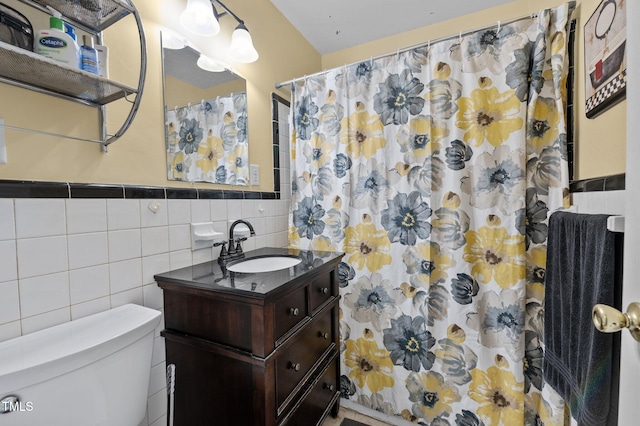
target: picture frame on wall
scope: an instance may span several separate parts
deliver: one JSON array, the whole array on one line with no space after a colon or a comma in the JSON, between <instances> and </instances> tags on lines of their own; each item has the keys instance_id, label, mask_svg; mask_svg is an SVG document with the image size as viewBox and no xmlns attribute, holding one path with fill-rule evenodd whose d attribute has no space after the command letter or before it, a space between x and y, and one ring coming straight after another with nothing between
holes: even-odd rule
<instances>
[{"instance_id":1,"label":"picture frame on wall","mask_svg":"<svg viewBox=\"0 0 640 426\"><path fill-rule=\"evenodd\" d=\"M585 110L587 118L593 118L625 98L627 74L626 65L626 4L626 0L603 0L586 23L584 27L585 89Z\"/></svg>"}]
</instances>

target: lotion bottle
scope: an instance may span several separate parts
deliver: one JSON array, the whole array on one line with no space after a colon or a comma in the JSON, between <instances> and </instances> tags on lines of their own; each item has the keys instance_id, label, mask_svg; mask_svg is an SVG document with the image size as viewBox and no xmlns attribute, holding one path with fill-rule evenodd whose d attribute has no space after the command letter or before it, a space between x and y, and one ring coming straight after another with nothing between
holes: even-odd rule
<instances>
[{"instance_id":1,"label":"lotion bottle","mask_svg":"<svg viewBox=\"0 0 640 426\"><path fill-rule=\"evenodd\" d=\"M55 60L75 69L78 69L79 47L73 38L65 32L65 27L60 13L53 8L49 8L52 14L50 18L50 28L41 30L37 33L35 41L35 49L36 53Z\"/></svg>"},{"instance_id":2,"label":"lotion bottle","mask_svg":"<svg viewBox=\"0 0 640 426\"><path fill-rule=\"evenodd\" d=\"M98 61L97 51L94 47L93 37L87 35L83 35L83 45L81 48L81 69L84 71L95 74L97 75L99 66Z\"/></svg>"},{"instance_id":3,"label":"lotion bottle","mask_svg":"<svg viewBox=\"0 0 640 426\"><path fill-rule=\"evenodd\" d=\"M108 61L109 56L108 53L108 47L103 45L95 44L94 46L97 52L98 60L98 74L103 77L109 78Z\"/></svg>"},{"instance_id":4,"label":"lotion bottle","mask_svg":"<svg viewBox=\"0 0 640 426\"><path fill-rule=\"evenodd\" d=\"M65 33L69 35L74 41L77 47L78 60L77 65L78 69L81 69L81 56L80 47L77 41L77 37L75 33L75 29L69 24L67 22L63 22L64 26Z\"/></svg>"}]
</instances>

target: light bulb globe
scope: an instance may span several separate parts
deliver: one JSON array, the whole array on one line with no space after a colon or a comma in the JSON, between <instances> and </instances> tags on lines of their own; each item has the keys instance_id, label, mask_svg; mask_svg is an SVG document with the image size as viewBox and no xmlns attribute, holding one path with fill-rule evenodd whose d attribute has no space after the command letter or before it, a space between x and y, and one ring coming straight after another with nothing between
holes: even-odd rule
<instances>
[{"instance_id":1,"label":"light bulb globe","mask_svg":"<svg viewBox=\"0 0 640 426\"><path fill-rule=\"evenodd\" d=\"M188 0L187 6L180 16L180 22L183 27L193 33L202 36L213 36L219 33L220 29L220 26L213 10L213 7L209 0Z\"/></svg>"},{"instance_id":2,"label":"light bulb globe","mask_svg":"<svg viewBox=\"0 0 640 426\"><path fill-rule=\"evenodd\" d=\"M229 57L236 62L243 63L249 63L254 62L260 57L253 44L252 39L246 27L241 23L236 28L232 34L231 41L229 48Z\"/></svg>"}]
</instances>

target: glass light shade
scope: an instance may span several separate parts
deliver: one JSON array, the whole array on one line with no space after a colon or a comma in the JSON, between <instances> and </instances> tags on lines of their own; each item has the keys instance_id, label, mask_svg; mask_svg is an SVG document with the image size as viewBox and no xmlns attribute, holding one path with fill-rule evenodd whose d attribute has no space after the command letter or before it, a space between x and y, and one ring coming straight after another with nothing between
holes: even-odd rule
<instances>
[{"instance_id":1,"label":"glass light shade","mask_svg":"<svg viewBox=\"0 0 640 426\"><path fill-rule=\"evenodd\" d=\"M189 42L185 38L171 30L162 30L162 47L168 49L179 50L187 46Z\"/></svg>"},{"instance_id":2,"label":"glass light shade","mask_svg":"<svg viewBox=\"0 0 640 426\"><path fill-rule=\"evenodd\" d=\"M225 66L218 61L207 56L202 53L197 61L197 66L202 69L206 71L213 72L222 72L226 70Z\"/></svg>"},{"instance_id":3,"label":"glass light shade","mask_svg":"<svg viewBox=\"0 0 640 426\"><path fill-rule=\"evenodd\" d=\"M180 22L183 27L189 31L201 36L215 36L220 30L220 26L217 19L214 14L213 6L209 0L188 0L187 6L180 16Z\"/></svg>"},{"instance_id":4,"label":"glass light shade","mask_svg":"<svg viewBox=\"0 0 640 426\"><path fill-rule=\"evenodd\" d=\"M251 36L245 26L241 23L236 28L232 34L231 41L229 48L229 57L233 60L240 63L250 63L256 61L259 57L258 53L253 45Z\"/></svg>"}]
</instances>

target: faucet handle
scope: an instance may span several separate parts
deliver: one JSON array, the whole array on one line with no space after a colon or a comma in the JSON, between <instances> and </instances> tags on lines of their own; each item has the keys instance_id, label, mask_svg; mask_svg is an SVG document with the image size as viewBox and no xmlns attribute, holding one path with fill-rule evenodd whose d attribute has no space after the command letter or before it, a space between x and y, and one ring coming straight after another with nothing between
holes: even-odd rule
<instances>
[{"instance_id":1,"label":"faucet handle","mask_svg":"<svg viewBox=\"0 0 640 426\"><path fill-rule=\"evenodd\" d=\"M221 253L220 251L220 256L226 255L227 253L226 247L227 241L223 240L224 241L217 242L213 244L214 247L221 246L222 246Z\"/></svg>"},{"instance_id":2,"label":"faucet handle","mask_svg":"<svg viewBox=\"0 0 640 426\"><path fill-rule=\"evenodd\" d=\"M247 240L247 238L245 237L240 238L236 239L236 247L235 249L236 253L242 253L242 249L241 242Z\"/></svg>"}]
</instances>

